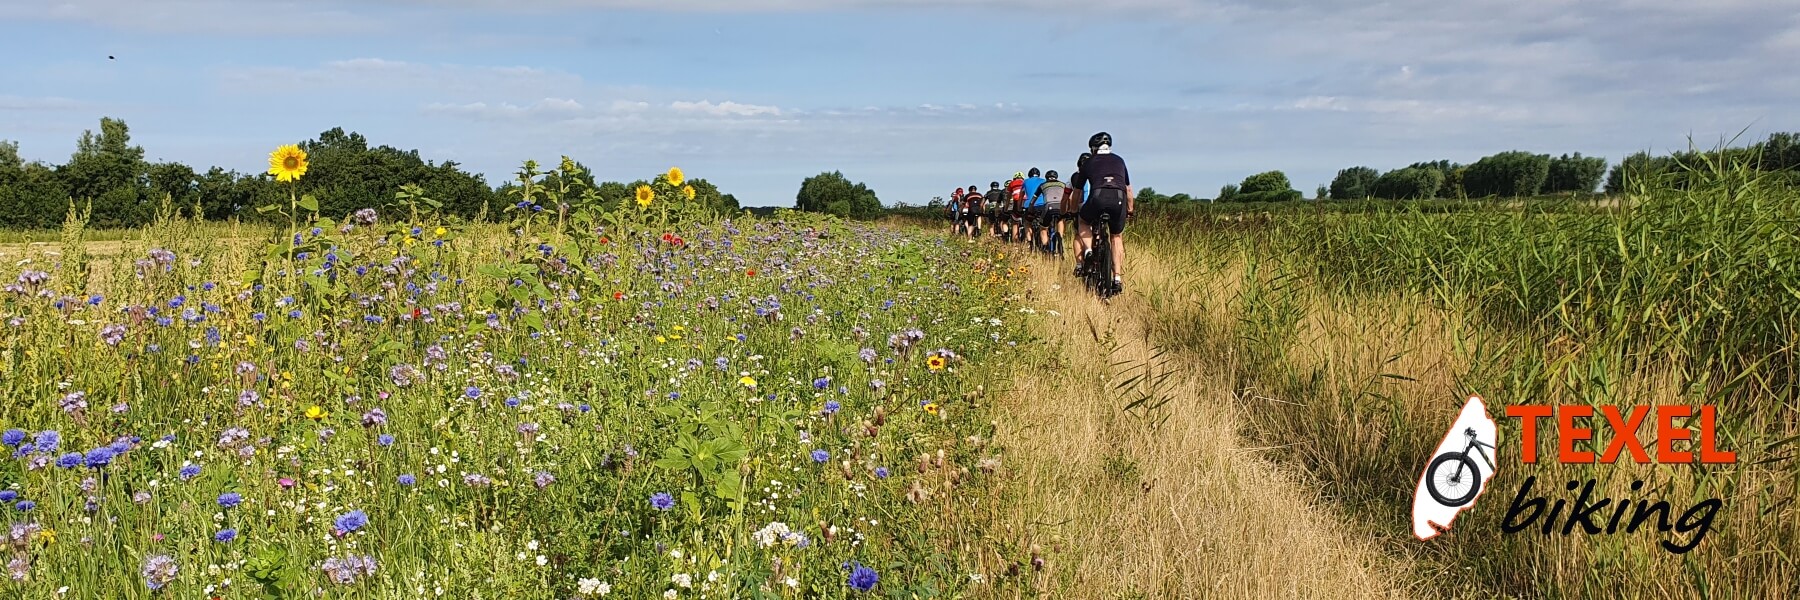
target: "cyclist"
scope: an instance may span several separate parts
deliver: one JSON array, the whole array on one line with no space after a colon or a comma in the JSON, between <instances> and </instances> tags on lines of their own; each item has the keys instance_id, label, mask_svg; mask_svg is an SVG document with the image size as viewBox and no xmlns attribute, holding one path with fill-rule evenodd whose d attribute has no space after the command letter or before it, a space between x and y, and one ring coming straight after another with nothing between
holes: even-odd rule
<instances>
[{"instance_id":1,"label":"cyclist","mask_svg":"<svg viewBox=\"0 0 1800 600\"><path fill-rule=\"evenodd\" d=\"M1065 195L1071 191L1064 182L1059 181L1057 171L1051 170L1045 173L1045 180L1036 188L1032 203L1034 207L1033 215L1039 227L1038 236L1038 245L1047 253L1052 252L1051 245L1052 231L1057 237L1061 235Z\"/></svg>"},{"instance_id":2,"label":"cyclist","mask_svg":"<svg viewBox=\"0 0 1800 600\"><path fill-rule=\"evenodd\" d=\"M1019 229L1015 233L1021 242L1026 241L1028 227L1037 222L1036 212L1042 209L1036 197L1038 189L1045 181L1037 167L1032 167L1029 171L1028 177L1022 180L1019 205L1021 218Z\"/></svg>"},{"instance_id":3,"label":"cyclist","mask_svg":"<svg viewBox=\"0 0 1800 600\"><path fill-rule=\"evenodd\" d=\"M979 192L978 186L971 184L962 198L963 206L963 225L970 239L974 239L981 230L981 219L983 215L983 198Z\"/></svg>"},{"instance_id":4,"label":"cyclist","mask_svg":"<svg viewBox=\"0 0 1800 600\"><path fill-rule=\"evenodd\" d=\"M995 237L999 236L1005 216L1006 195L999 181L992 181L985 197L985 202L990 214L990 222L992 226L992 233Z\"/></svg>"},{"instance_id":5,"label":"cyclist","mask_svg":"<svg viewBox=\"0 0 1800 600\"><path fill-rule=\"evenodd\" d=\"M1006 189L1007 204L1012 211L1016 211L1021 208L1024 200L1023 193L1023 184L1025 177L1023 172L1015 172L1012 179L1007 182ZM1011 234L1010 222L1009 218L1005 231Z\"/></svg>"},{"instance_id":6,"label":"cyclist","mask_svg":"<svg viewBox=\"0 0 1800 600\"><path fill-rule=\"evenodd\" d=\"M953 193L946 197L947 202L945 208L950 221L950 229L953 236L959 233L961 224L961 213L963 189L960 187L953 189Z\"/></svg>"},{"instance_id":7,"label":"cyclist","mask_svg":"<svg viewBox=\"0 0 1800 600\"><path fill-rule=\"evenodd\" d=\"M1092 229L1099 221L1102 214L1110 216L1109 237L1113 266L1113 294L1122 290L1122 267L1124 256L1124 244L1122 239L1126 218L1134 214L1134 198L1125 161L1111 151L1112 139L1108 132L1099 132L1090 137L1089 146L1092 156L1082 164L1077 185L1089 189L1088 196L1081 206L1078 239L1084 247L1082 257L1092 250L1085 247L1093 234Z\"/></svg>"}]
</instances>

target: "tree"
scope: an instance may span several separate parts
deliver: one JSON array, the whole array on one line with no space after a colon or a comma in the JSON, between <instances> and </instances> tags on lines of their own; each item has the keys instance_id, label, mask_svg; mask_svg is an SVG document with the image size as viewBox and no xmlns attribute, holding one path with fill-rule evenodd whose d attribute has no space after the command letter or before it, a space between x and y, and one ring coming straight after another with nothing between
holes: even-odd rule
<instances>
[{"instance_id":1,"label":"tree","mask_svg":"<svg viewBox=\"0 0 1800 600\"><path fill-rule=\"evenodd\" d=\"M1431 161L1414 163L1408 167L1415 168L1437 170L1440 174L1440 187L1427 197L1448 198L1456 198L1461 196L1461 179L1460 172L1466 167L1448 160Z\"/></svg>"},{"instance_id":2,"label":"tree","mask_svg":"<svg viewBox=\"0 0 1800 600\"><path fill-rule=\"evenodd\" d=\"M1239 191L1239 186L1235 184L1225 184L1221 189L1219 194L1215 201L1220 202L1229 202L1236 201Z\"/></svg>"},{"instance_id":3,"label":"tree","mask_svg":"<svg viewBox=\"0 0 1800 600\"><path fill-rule=\"evenodd\" d=\"M69 162L57 169L57 174L67 185L69 194L79 201L91 200L93 204L91 222L94 227L113 228L134 226L148 216L144 201L148 191L145 181L146 169L143 148L131 145L127 125L121 120L103 116L98 136L92 130L84 131Z\"/></svg>"},{"instance_id":4,"label":"tree","mask_svg":"<svg viewBox=\"0 0 1800 600\"><path fill-rule=\"evenodd\" d=\"M853 183L840 172L834 171L807 178L802 183L796 198L796 208L803 211L822 212L858 219L872 219L880 216L881 204L875 192L862 183Z\"/></svg>"},{"instance_id":5,"label":"tree","mask_svg":"<svg viewBox=\"0 0 1800 600\"><path fill-rule=\"evenodd\" d=\"M1537 195L1543 188L1549 172L1550 156L1546 154L1533 154L1521 151L1508 151L1482 158L1470 166L1465 174L1463 183L1468 195L1476 197L1523 197Z\"/></svg>"},{"instance_id":6,"label":"tree","mask_svg":"<svg viewBox=\"0 0 1800 600\"><path fill-rule=\"evenodd\" d=\"M1605 159L1600 157L1583 157L1579 152L1572 155L1565 154L1550 161L1545 186L1543 191L1547 193L1569 192L1592 193L1605 177L1607 164Z\"/></svg>"},{"instance_id":7,"label":"tree","mask_svg":"<svg viewBox=\"0 0 1800 600\"><path fill-rule=\"evenodd\" d=\"M1302 193L1292 189L1287 176L1278 169L1249 176L1240 184L1234 197L1235 201L1248 202L1267 202L1297 200L1302 197Z\"/></svg>"},{"instance_id":8,"label":"tree","mask_svg":"<svg viewBox=\"0 0 1800 600\"><path fill-rule=\"evenodd\" d=\"M1340 170L1330 185L1330 198L1336 200L1351 200L1364 199L1372 196L1375 183L1381 174L1371 167L1358 166Z\"/></svg>"},{"instance_id":9,"label":"tree","mask_svg":"<svg viewBox=\"0 0 1800 600\"><path fill-rule=\"evenodd\" d=\"M1170 197L1159 194L1149 187L1145 187L1136 191L1135 197L1138 204L1147 205L1158 205L1167 203Z\"/></svg>"},{"instance_id":10,"label":"tree","mask_svg":"<svg viewBox=\"0 0 1800 600\"><path fill-rule=\"evenodd\" d=\"M1317 187L1315 198L1317 200L1325 200L1328 196L1329 192L1327 187L1323 185Z\"/></svg>"},{"instance_id":11,"label":"tree","mask_svg":"<svg viewBox=\"0 0 1800 600\"><path fill-rule=\"evenodd\" d=\"M1381 176L1374 185L1374 196L1385 199L1425 199L1435 197L1442 184L1443 172L1435 168L1415 166L1391 171Z\"/></svg>"}]
</instances>

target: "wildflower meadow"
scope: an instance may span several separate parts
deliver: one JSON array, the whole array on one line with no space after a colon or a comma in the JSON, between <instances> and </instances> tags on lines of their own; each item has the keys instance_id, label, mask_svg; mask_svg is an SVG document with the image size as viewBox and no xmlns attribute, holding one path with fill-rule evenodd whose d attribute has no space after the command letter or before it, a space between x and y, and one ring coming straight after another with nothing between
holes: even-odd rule
<instances>
[{"instance_id":1,"label":"wildflower meadow","mask_svg":"<svg viewBox=\"0 0 1800 600\"><path fill-rule=\"evenodd\" d=\"M171 207L110 256L89 252L74 210L61 245L7 260L0 302L0 438L11 458L0 467L8 596L23 598L657 598L940 597L1007 583L1008 550L958 507L980 501L1001 461L977 390L989 365L1020 341L1005 258L929 236L792 212L757 220L695 206L683 172L673 168L622 199L580 187L567 159L549 172L527 162L497 225L472 225L434 213L434 200L407 186L390 203L340 215L319 214L316 198L295 194L261 211L279 214L283 227L208 228ZM271 174L288 185L306 176L305 152L286 146L271 156Z\"/></svg>"}]
</instances>

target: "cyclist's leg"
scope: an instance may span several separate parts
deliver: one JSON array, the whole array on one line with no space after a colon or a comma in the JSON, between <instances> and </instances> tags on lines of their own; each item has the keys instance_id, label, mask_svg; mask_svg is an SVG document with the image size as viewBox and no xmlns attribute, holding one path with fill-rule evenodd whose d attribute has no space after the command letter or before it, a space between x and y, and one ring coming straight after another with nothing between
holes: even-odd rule
<instances>
[{"instance_id":1,"label":"cyclist's leg","mask_svg":"<svg viewBox=\"0 0 1800 600\"><path fill-rule=\"evenodd\" d=\"M1122 279L1122 268L1124 257L1124 243L1122 234L1126 226L1123 202L1121 201L1109 207L1111 218L1110 242L1113 266L1113 279L1116 286Z\"/></svg>"}]
</instances>

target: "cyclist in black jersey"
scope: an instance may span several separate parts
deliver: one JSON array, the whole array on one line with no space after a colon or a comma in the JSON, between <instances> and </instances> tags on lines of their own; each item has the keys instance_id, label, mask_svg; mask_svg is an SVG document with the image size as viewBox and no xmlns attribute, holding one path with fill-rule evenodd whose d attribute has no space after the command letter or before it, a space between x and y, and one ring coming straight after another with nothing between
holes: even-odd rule
<instances>
[{"instance_id":1,"label":"cyclist in black jersey","mask_svg":"<svg viewBox=\"0 0 1800 600\"><path fill-rule=\"evenodd\" d=\"M983 212L983 199L976 185L970 185L962 197L963 225L969 238L974 239L981 231Z\"/></svg>"},{"instance_id":2,"label":"cyclist in black jersey","mask_svg":"<svg viewBox=\"0 0 1800 600\"><path fill-rule=\"evenodd\" d=\"M1092 154L1070 181L1075 189L1086 189L1088 194L1080 209L1078 241L1082 251L1077 257L1086 255L1094 226L1097 226L1103 213L1109 216L1110 241L1113 267L1113 284L1116 292L1122 285L1122 268L1124 257L1124 243L1122 237L1127 217L1134 215L1135 199L1124 160L1111 151L1112 139L1109 133L1100 132L1090 138L1089 147Z\"/></svg>"}]
</instances>

